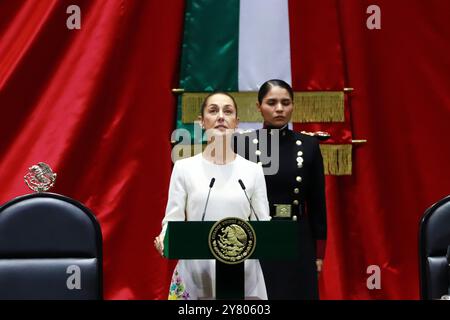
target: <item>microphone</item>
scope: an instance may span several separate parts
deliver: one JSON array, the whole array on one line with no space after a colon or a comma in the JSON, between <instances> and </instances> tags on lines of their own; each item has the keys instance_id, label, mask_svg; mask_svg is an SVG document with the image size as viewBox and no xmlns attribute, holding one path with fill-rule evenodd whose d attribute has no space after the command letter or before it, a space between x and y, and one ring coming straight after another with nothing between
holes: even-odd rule
<instances>
[{"instance_id":1,"label":"microphone","mask_svg":"<svg viewBox=\"0 0 450 320\"><path fill-rule=\"evenodd\" d=\"M259 220L259 218L256 213L251 203L251 201L250 201L246 192L246 188L242 180L240 178L238 181L240 185L243 190L246 197L250 205L250 207L257 220L258 222Z\"/></svg>"},{"instance_id":2,"label":"microphone","mask_svg":"<svg viewBox=\"0 0 450 320\"><path fill-rule=\"evenodd\" d=\"M207 198L204 209L202 216L202 220L200 221L204 221L204 218L206 213L207 205L208 203L211 190L215 182L215 178L213 177L210 182L209 186L209 190L208 193Z\"/></svg>"}]
</instances>

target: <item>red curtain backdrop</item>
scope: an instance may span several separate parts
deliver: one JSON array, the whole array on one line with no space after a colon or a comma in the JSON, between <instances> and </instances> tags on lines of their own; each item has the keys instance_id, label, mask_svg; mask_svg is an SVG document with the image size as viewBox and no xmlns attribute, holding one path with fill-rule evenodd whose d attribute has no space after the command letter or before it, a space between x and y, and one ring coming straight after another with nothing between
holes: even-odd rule
<instances>
[{"instance_id":1,"label":"red curtain backdrop","mask_svg":"<svg viewBox=\"0 0 450 320\"><path fill-rule=\"evenodd\" d=\"M450 26L448 22L450 2L443 0L422 1L396 0L373 1L345 0L339 6L343 50L346 70L346 82L356 89L351 100L353 131L355 138L367 138L368 144L354 148L354 175L346 179L330 181L329 187L340 191L330 194L330 205L336 207L333 222L336 242L341 243L335 252L340 266L340 279L353 279L342 283L343 298L415 299L419 297L418 268L418 225L425 208L450 193L450 151L446 139L450 114ZM380 265L382 273L381 284L382 290L368 291L365 285L365 266L372 264ZM378 4L381 9L382 29L373 31L364 27L366 18L365 9L372 4ZM337 297L327 288L326 293L333 297ZM328 278L337 276L327 273Z\"/></svg>"},{"instance_id":2,"label":"red curtain backdrop","mask_svg":"<svg viewBox=\"0 0 450 320\"><path fill-rule=\"evenodd\" d=\"M172 165L170 157L170 135L174 127L176 102L171 89L177 86L184 4L182 0L167 1L145 0L1 0L0 5L0 108L3 120L0 129L0 203L29 192L22 180L28 167L40 161L48 162L59 175L54 191L79 200L95 213L101 225L104 239L104 286L106 299L164 299L173 265L159 257L153 247L153 238L159 231L167 197L167 189ZM344 86L356 89L349 97L354 138L369 140L366 144L353 147L353 176L327 178L327 198L329 225L329 237L321 283L321 297L325 299L415 299L419 298L417 242L418 222L425 209L439 199L450 193L450 152L446 140L450 115L450 27L448 23L449 0L379 0L375 2L363 0L292 0L289 5L302 16L293 42L302 58L293 71L294 88L299 89L340 89ZM71 31L66 28L67 7L73 3L81 7L83 28ZM366 28L367 7L373 3L381 8L381 30L370 30ZM368 290L366 268L377 264L381 269L381 290Z\"/></svg>"},{"instance_id":3,"label":"red curtain backdrop","mask_svg":"<svg viewBox=\"0 0 450 320\"><path fill-rule=\"evenodd\" d=\"M176 100L171 91L176 86L183 21L184 1L110 0L63 0L1 0L0 5L0 103L3 123L0 127L0 177L2 181L0 199L2 203L29 192L23 182L23 176L31 165L41 161L48 163L59 174L54 191L81 201L95 213L102 227L104 243L104 290L106 299L151 299L167 297L169 266L153 248L153 239L159 232L167 195L167 187L171 172L170 137L174 125ZM74 4L81 8L82 30L68 30L66 26L67 7Z\"/></svg>"}]
</instances>

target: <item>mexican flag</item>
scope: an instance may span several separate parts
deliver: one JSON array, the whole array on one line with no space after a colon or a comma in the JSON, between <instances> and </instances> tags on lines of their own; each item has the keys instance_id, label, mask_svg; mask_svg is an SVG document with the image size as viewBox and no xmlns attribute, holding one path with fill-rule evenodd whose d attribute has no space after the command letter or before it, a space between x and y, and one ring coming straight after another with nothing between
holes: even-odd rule
<instances>
[{"instance_id":1,"label":"mexican flag","mask_svg":"<svg viewBox=\"0 0 450 320\"><path fill-rule=\"evenodd\" d=\"M205 92L217 90L236 92L253 92L258 90L260 85L268 79L279 78L291 84L290 44L289 35L288 0L229 0L225 1L209 0L187 0L186 8L180 79L180 87L189 92ZM244 122L239 125L241 129L262 127L260 122ZM182 121L181 103L178 112L178 127L189 127L186 122ZM254 113L256 108L253 100Z\"/></svg>"},{"instance_id":2,"label":"mexican flag","mask_svg":"<svg viewBox=\"0 0 450 320\"><path fill-rule=\"evenodd\" d=\"M209 92L217 90L230 92L236 99L239 108L240 130L262 128L262 118L256 108L257 92L260 86L266 81L274 78L281 79L292 85L292 72L296 59L300 59L301 55L297 53L297 46L291 49L291 44L296 35L292 33L293 24L297 21L296 14L297 10L289 0L186 0L183 42L180 71L180 87L182 91L178 99L177 118L177 128L189 129L195 145L202 143L201 131L196 123L200 110L201 102ZM300 123L345 122L344 93L340 91L316 92L295 92L295 107L290 127L296 129ZM323 153L325 159L336 161L339 157L342 162L347 162L350 155L350 170L351 168L351 149L337 154L336 148L329 157ZM176 135L171 138L173 143L180 141Z\"/></svg>"}]
</instances>

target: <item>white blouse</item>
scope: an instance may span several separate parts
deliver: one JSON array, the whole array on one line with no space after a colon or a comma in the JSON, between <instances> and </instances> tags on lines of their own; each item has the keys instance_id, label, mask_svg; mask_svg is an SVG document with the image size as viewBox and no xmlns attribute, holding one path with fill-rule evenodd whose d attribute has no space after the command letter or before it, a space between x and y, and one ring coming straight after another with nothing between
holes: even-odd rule
<instances>
[{"instance_id":1,"label":"white blouse","mask_svg":"<svg viewBox=\"0 0 450 320\"><path fill-rule=\"evenodd\" d=\"M216 221L229 217L238 217L245 220L257 220L238 181L240 179L245 185L247 194L259 220L270 220L269 207L266 190L265 180L262 167L237 155L235 160L224 165L217 165L205 159L202 154L177 161L174 166L170 182L168 199L165 216L162 222L162 228L161 235L165 235L168 221L198 221L202 219L211 179L215 177L215 183L211 190L204 221ZM187 292L190 299L206 298L215 296L215 267L214 260L179 260L174 272L173 282L177 274L178 282L183 281L183 287ZM258 260L247 259L245 263L245 296L255 296L261 299L267 299L265 286L261 268Z\"/></svg>"}]
</instances>

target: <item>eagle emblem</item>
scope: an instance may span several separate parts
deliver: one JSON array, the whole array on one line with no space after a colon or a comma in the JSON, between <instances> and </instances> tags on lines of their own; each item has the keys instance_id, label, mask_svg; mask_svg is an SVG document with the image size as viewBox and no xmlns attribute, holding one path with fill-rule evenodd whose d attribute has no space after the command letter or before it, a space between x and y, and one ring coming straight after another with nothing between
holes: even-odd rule
<instances>
[{"instance_id":1,"label":"eagle emblem","mask_svg":"<svg viewBox=\"0 0 450 320\"><path fill-rule=\"evenodd\" d=\"M235 264L243 262L246 259L253 253L256 243L256 238L255 233L252 227L248 222L238 218L226 218L215 223L211 229L209 237L209 245L212 253L215 258L220 261L229 264Z\"/></svg>"}]
</instances>

